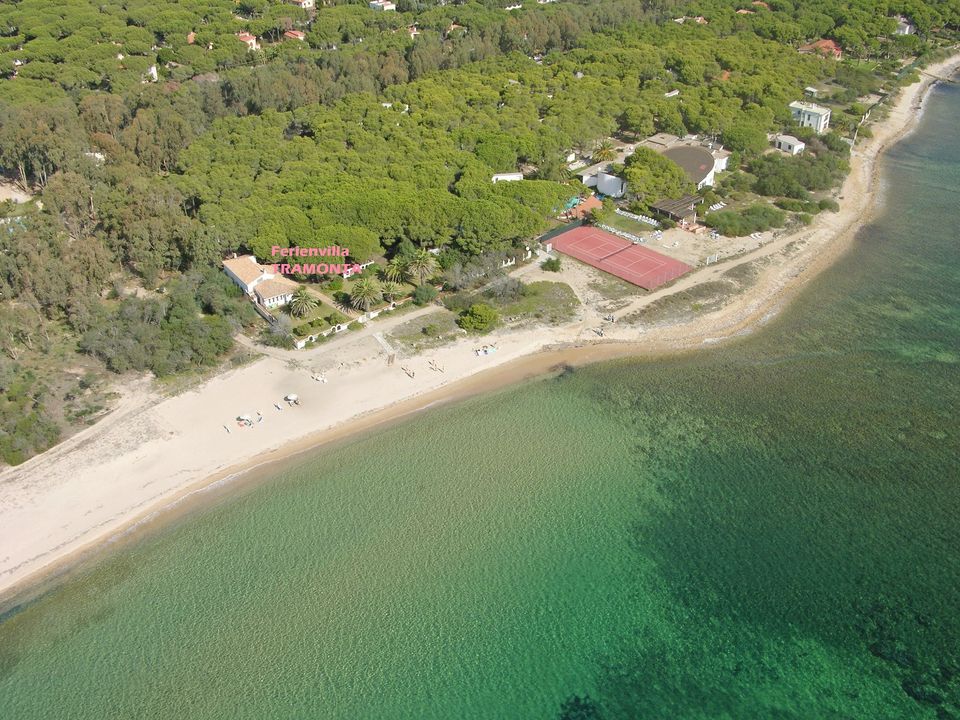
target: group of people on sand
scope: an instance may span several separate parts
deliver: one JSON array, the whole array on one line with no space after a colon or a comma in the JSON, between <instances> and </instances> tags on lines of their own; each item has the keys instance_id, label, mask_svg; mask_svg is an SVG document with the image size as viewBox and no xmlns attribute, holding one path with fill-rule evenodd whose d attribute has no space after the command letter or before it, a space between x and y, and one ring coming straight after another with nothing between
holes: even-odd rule
<instances>
[{"instance_id":1,"label":"group of people on sand","mask_svg":"<svg viewBox=\"0 0 960 720\"><path fill-rule=\"evenodd\" d=\"M252 427L256 424L260 424L264 421L264 417L260 411L256 411L256 423L250 415L239 415L236 419L237 426L241 428ZM300 402L299 397L294 394L290 394L284 397L284 401L290 406L299 406ZM282 411L283 407L278 401L273 404L277 411ZM225 423L223 427L229 435L232 429Z\"/></svg>"},{"instance_id":2,"label":"group of people on sand","mask_svg":"<svg viewBox=\"0 0 960 720\"><path fill-rule=\"evenodd\" d=\"M432 358L428 363L428 367L432 370L437 372L444 373L445 371L443 367ZM401 369L409 378L414 379L416 374L414 370L406 366L401 366Z\"/></svg>"},{"instance_id":3,"label":"group of people on sand","mask_svg":"<svg viewBox=\"0 0 960 720\"><path fill-rule=\"evenodd\" d=\"M477 356L483 356L493 354L498 348L494 345L485 345L480 348L473 350Z\"/></svg>"}]
</instances>

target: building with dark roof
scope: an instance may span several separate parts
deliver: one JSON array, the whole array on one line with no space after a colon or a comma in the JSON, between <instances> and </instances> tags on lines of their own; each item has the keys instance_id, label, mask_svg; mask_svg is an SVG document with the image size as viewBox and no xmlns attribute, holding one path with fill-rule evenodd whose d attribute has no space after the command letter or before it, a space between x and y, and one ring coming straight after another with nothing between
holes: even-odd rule
<instances>
[{"instance_id":1,"label":"building with dark roof","mask_svg":"<svg viewBox=\"0 0 960 720\"><path fill-rule=\"evenodd\" d=\"M715 168L715 157L709 150L699 145L676 145L665 150L662 154L680 166L699 191L703 186L712 186L714 182Z\"/></svg>"},{"instance_id":2,"label":"building with dark roof","mask_svg":"<svg viewBox=\"0 0 960 720\"><path fill-rule=\"evenodd\" d=\"M677 222L695 222L697 215L696 206L704 202L702 197L691 195L686 195L678 199L667 199L661 200L651 205L651 208L657 212Z\"/></svg>"}]
</instances>

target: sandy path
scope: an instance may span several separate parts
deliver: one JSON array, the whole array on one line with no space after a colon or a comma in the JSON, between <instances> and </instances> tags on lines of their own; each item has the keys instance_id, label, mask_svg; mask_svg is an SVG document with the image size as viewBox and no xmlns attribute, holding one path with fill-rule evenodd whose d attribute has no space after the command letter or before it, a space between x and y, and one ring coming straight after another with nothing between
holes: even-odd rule
<instances>
[{"instance_id":1,"label":"sandy path","mask_svg":"<svg viewBox=\"0 0 960 720\"><path fill-rule=\"evenodd\" d=\"M126 389L124 401L106 419L23 465L0 472L0 597L12 597L18 587L187 495L222 478L345 434L396 418L432 404L510 383L545 371L558 363L584 363L611 357L693 348L747 331L770 316L819 271L847 249L855 231L875 205L879 183L878 154L915 126L918 108L935 75L948 75L960 67L960 56L929 68L923 82L907 88L873 138L854 150L851 173L842 187L842 211L821 214L814 225L798 235L780 238L741 258L694 272L672 285L633 301L619 315L714 278L739 263L767 256L781 260L765 269L756 285L720 310L687 323L642 331L618 324L609 327L602 342L590 329L603 321L583 269L565 269L559 277L531 265L519 272L527 279L566 279L588 303L566 327L501 331L481 341L468 338L425 355L386 365L386 351L374 336L433 309L428 308L385 320L303 354L274 351L252 365L225 373L182 395L162 401L142 384ZM478 357L472 349L485 342L497 345L496 354ZM300 407L288 407L281 398L295 392L303 399ZM238 428L234 417L249 413L255 426ZM799 241L803 249L784 257L786 245ZM328 383L311 380L314 370L324 370ZM442 373L429 368L431 359L445 369ZM415 373L408 378L401 365Z\"/></svg>"}]
</instances>

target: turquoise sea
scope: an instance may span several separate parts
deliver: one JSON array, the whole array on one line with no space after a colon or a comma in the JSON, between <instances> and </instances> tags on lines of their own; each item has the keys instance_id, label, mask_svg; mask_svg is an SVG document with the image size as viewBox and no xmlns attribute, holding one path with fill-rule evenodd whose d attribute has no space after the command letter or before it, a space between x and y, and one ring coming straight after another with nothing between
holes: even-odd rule
<instances>
[{"instance_id":1,"label":"turquoise sea","mask_svg":"<svg viewBox=\"0 0 960 720\"><path fill-rule=\"evenodd\" d=\"M740 342L683 357L603 364L435 410L382 433L319 452L125 546L0 621L0 718L13 720L144 718L207 719L783 718L960 718L960 175L960 145L955 138L960 85L937 89L918 132L887 155L886 213L860 233L853 250L766 328Z\"/></svg>"}]
</instances>

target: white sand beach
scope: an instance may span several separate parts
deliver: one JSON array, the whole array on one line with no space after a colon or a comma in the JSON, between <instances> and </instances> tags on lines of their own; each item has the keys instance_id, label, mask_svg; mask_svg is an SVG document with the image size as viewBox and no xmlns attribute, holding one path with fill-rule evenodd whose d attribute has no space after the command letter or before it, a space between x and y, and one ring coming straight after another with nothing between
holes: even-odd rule
<instances>
[{"instance_id":1,"label":"white sand beach","mask_svg":"<svg viewBox=\"0 0 960 720\"><path fill-rule=\"evenodd\" d=\"M592 329L603 323L603 311L588 302L570 325L498 331L481 339L467 337L435 350L387 365L387 352L376 335L411 318L436 311L429 307L382 321L304 352L274 350L250 365L224 373L192 390L166 400L155 393L147 379L126 385L119 406L100 422L18 467L0 471L0 599L9 598L50 571L201 488L248 469L393 420L433 404L503 386L544 373L559 364L583 364L607 358L682 351L741 335L772 317L815 274L837 260L882 196L878 156L912 128L935 76L948 76L960 68L959 55L927 69L921 82L904 90L886 120L873 127L874 137L855 147L839 213L824 213L800 233L778 238L734 260L696 270L672 285L632 300L617 312L623 316L663 297L714 279L732 267L762 257L770 258L755 285L720 309L684 323L640 329L619 323L608 325L601 339ZM560 275L544 273L534 264L520 271L524 279L557 279L583 291L587 270L566 259ZM497 346L495 353L478 356L473 349L485 344ZM241 427L235 420L238 415L250 415L253 425ZM301 404L290 406L282 399L294 392ZM328 382L312 379L320 371Z\"/></svg>"}]
</instances>

